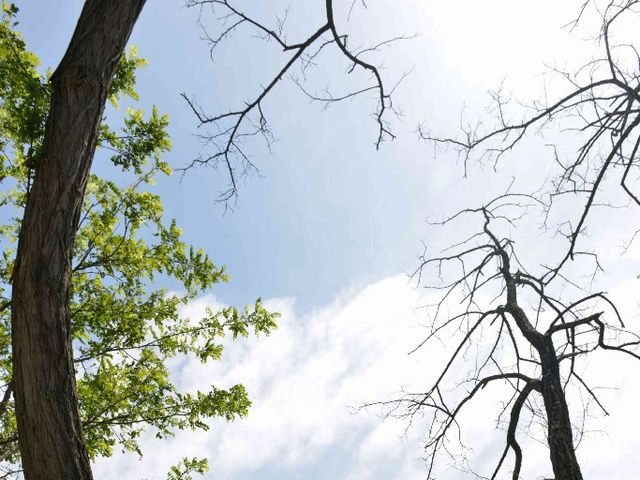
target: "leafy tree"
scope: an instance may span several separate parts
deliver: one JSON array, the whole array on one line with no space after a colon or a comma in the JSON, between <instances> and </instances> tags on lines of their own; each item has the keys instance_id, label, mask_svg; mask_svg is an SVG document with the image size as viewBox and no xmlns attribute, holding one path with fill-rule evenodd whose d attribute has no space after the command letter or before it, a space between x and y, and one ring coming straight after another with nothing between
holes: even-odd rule
<instances>
[{"instance_id":1,"label":"leafy tree","mask_svg":"<svg viewBox=\"0 0 640 480\"><path fill-rule=\"evenodd\" d=\"M217 267L205 252L185 243L175 222L165 220L160 197L151 190L157 176L172 174L162 155L172 147L167 131L168 118L154 107L150 115L129 105L120 126L109 120L110 114L101 116L98 142L102 157L113 166L108 177L89 175L73 248L71 268L70 305L72 349L76 374L78 406L89 457L110 456L116 448L141 453L139 442L141 433L149 428L161 439L181 429L208 429L207 420L216 416L229 420L246 415L251 401L242 385L189 393L180 391L170 376L166 362L177 355L195 355L202 363L220 359L223 351L223 336L246 337L251 333L267 334L275 327L276 313L268 312L259 300L243 310L231 307L208 311L204 318L185 318L179 311L193 297L228 278L223 267ZM5 391L0 406L0 457L6 477L20 472L16 410L12 396L15 386L11 339L11 287L18 240L26 203L32 193L34 176L43 152L43 138L52 95L51 72L38 73L38 60L12 26L18 8L3 1L0 28L0 176L4 186L0 201L2 209L0 275L0 380ZM138 95L134 89L136 70L146 64L131 47L118 64L107 96L114 108L126 100L135 105ZM171 479L186 479L206 469L206 460L186 458L167 475ZM180 292L168 292L155 284L169 278L181 286Z\"/></svg>"},{"instance_id":2,"label":"leafy tree","mask_svg":"<svg viewBox=\"0 0 640 480\"><path fill-rule=\"evenodd\" d=\"M145 121L140 113L131 112L121 139L101 127L106 100L115 98L113 90L127 94L134 88L127 80L135 69L131 65L116 71L134 26L146 0L85 1L67 51L49 79L48 109L39 119L42 136L31 135L32 149L27 151L24 214L20 222L15 260L11 273L11 377L20 455L26 478L91 479L90 452L84 437L78 393L83 385L76 385L76 363L74 354L79 342L90 347L95 343L93 325L74 344L75 324L74 298L81 294L75 278L84 273L95 297L108 290L121 295L116 302L96 302L97 308L120 308L123 314L128 312L122 302L129 293L137 294L143 285L133 276L137 267L148 283L159 273L180 277L188 292L222 279L222 272L215 269L203 255L186 248L179 253L163 245L146 245L148 255L137 255L131 268L117 261L124 253L136 251L139 241L127 241L131 232L142 232L145 221L153 225L159 210L150 197L134 194L125 188L114 192L113 182L95 185L90 170L98 141L116 150L114 163L139 177L131 183L138 186L149 178L136 169L141 154L151 155L148 142L130 142L128 137L156 127L163 122L157 114ZM324 18L305 41L289 44L282 35L283 19L275 30L246 15L226 0L185 3L215 12L224 9L223 21L236 17L231 27L225 27L217 40L209 36L213 46L242 24L255 28L264 39L276 41L290 58L255 99L241 109L210 116L185 97L200 123L222 129L220 134L210 138L216 151L194 161L191 165L224 163L231 180L230 190L220 198L227 201L237 194L235 169L240 165L245 172L251 165L241 145L247 136L262 135L269 144L270 133L261 102L296 63L304 71L326 48L334 48L349 64L349 71L357 70L374 76L372 86L338 97L315 99L324 103L349 99L365 92L377 92L376 121L378 125L377 145L392 136L383 117L391 108L390 92L384 89L378 68L362 59L390 42L356 50L347 45L348 35L340 33L336 25L332 0L325 0ZM259 307L242 314L232 309L209 317L209 328L242 333L246 324L271 328L272 318ZM201 398L177 397L164 406L169 413L146 419L156 421L161 432L173 424L165 425L166 418L182 418L186 425L199 427L199 420L175 405L202 405ZM173 331L158 326L152 346L159 350L180 351L187 348L174 338L202 331L199 327ZM119 214L123 216L115 243L100 243L96 236L76 243L78 233L98 217L97 230L108 231ZM107 329L95 329L110 338L103 355L128 354L132 344L141 336L120 340ZM158 230L156 239L171 243L179 234L174 226ZM121 195L129 199L109 208L100 203ZM205 341L204 356L213 356L217 347ZM141 353L142 367L151 368L155 360ZM123 421L120 413L114 417L119 429L136 422ZM101 267L108 282L92 283ZM212 413L217 396L212 394L205 413ZM161 263L175 253L180 261ZM15 7L6 6L6 15L15 15ZM133 381L148 380L142 372ZM95 202L85 203L86 191ZM160 294L147 299L160 302ZM150 379L164 387L162 379ZM89 379L96 373L88 368ZM138 344L145 353L147 344ZM93 210L84 216L83 208Z\"/></svg>"}]
</instances>

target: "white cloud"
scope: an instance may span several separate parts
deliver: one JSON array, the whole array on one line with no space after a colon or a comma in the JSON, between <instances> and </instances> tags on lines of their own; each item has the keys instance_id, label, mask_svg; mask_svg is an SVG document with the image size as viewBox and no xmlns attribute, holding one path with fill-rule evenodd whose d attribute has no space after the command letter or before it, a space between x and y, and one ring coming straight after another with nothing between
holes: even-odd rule
<instances>
[{"instance_id":1,"label":"white cloud","mask_svg":"<svg viewBox=\"0 0 640 480\"><path fill-rule=\"evenodd\" d=\"M366 413L354 414L354 408L367 401L389 398L419 370L412 368L417 359L406 354L416 342L417 319L413 308L423 301L424 293L409 286L406 276L400 275L374 284L358 292L346 293L329 305L302 316L296 314L293 301L285 299L267 301L268 308L282 312L278 330L267 338L241 340L229 345L221 362L204 366L195 360L184 361L174 366L181 386L186 389L205 388L210 384L223 385L243 383L252 395L253 403L249 417L231 424L216 421L211 432L204 434L179 434L175 439L162 441L150 440L143 460L139 462L127 455L96 463L98 476L140 479L148 471L160 472L184 455L204 454L211 457L213 478L237 478L238 474L279 466L312 464L320 459L327 448L336 448L346 440L362 439L354 450L354 466L344 466L357 472L362 466L399 458L404 450L411 451L411 458L420 456L415 444L401 443L402 425L382 422L377 416ZM190 314L202 313L208 304L217 305L215 299L207 297L193 302L187 309ZM136 464L136 468L123 468L124 464Z\"/></svg>"},{"instance_id":2,"label":"white cloud","mask_svg":"<svg viewBox=\"0 0 640 480\"><path fill-rule=\"evenodd\" d=\"M175 366L181 386L188 389L205 388L210 384L227 385L242 383L248 388L254 403L248 418L232 423L214 422L211 431L179 434L175 439L146 441L145 457L141 462L129 454L97 462L96 477L129 479L160 478L170 465L185 455L209 456L212 469L209 478L222 479L284 478L411 479L424 477L421 442L424 431L418 424L403 437L405 423L394 419L383 420L371 412L354 413L353 409L363 402L393 398L401 387L425 387L428 380L437 370L439 352L406 354L421 339L420 314L415 307L428 301L426 291L414 289L403 275L385 279L356 292L344 293L331 304L299 316L291 299L276 299L267 302L268 308L282 312L279 329L268 338L236 342L229 346L222 361L208 366L191 359ZM639 392L630 385L631 372L623 371L620 380L634 397L613 392L611 408L619 414L607 423L608 438L604 441L602 435L589 437L579 452L587 475L599 479L605 471L612 479L629 480L633 479L628 457L637 446L629 419ZM487 393L464 416L470 423L465 438L475 449L475 459L489 468L504 440L504 432L492 432L496 400ZM528 456L530 471L539 473L540 462L546 462L546 453L538 451ZM618 287L618 298L631 299L637 290L636 282ZM216 304L215 299L206 297L188 306L191 313L202 311L207 304ZM593 367L594 378L608 377L613 364L607 359L604 367ZM607 453L594 460L594 452L606 445ZM460 478L460 472L451 470L441 478ZM343 459L337 467L329 459Z\"/></svg>"}]
</instances>

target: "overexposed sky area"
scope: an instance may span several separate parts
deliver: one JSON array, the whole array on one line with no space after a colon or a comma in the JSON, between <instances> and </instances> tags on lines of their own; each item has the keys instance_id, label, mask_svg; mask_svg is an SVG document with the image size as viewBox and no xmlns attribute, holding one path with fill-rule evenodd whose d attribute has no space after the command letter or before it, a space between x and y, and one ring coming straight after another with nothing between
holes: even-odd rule
<instances>
[{"instance_id":1,"label":"overexposed sky area","mask_svg":"<svg viewBox=\"0 0 640 480\"><path fill-rule=\"evenodd\" d=\"M204 247L218 264L227 264L232 280L188 305L184 314L196 314L207 305L244 304L260 297L282 314L280 327L272 336L229 345L221 362L203 367L194 359L176 359L171 369L184 389L241 382L248 388L254 403L248 418L229 424L216 420L208 432L182 433L169 440L146 439L143 459L129 453L96 462L96 478L156 479L182 456L207 456L211 463L210 479L259 480L283 479L408 480L425 478L422 443L426 427L422 420L382 419L380 409L358 410L363 403L395 398L402 389L425 389L452 346L446 342L406 355L424 336L424 308L439 294L408 281L424 245L433 253L458 240L467 226L439 230L424 221L438 220L463 208L477 206L506 188L515 176L515 188L534 191L548 175L548 152L535 136L497 168L472 162L466 179L458 155L420 142L415 131L419 124L438 135L456 135L461 121L479 119L489 100L487 92L501 86L517 98L540 98L563 90L548 74L550 66L570 69L591 59L594 47L588 25L573 32L561 27L574 19L582 2L576 0L525 2L505 0L383 0L356 5L349 21L345 18L351 0L335 0L339 26L356 45L368 45L401 35L418 35L383 48L370 59L381 67L386 84L393 85L409 71L394 93L394 104L401 115L388 117L397 139L376 150L375 98L365 96L326 108L309 101L291 80L282 81L263 105L276 138L269 153L260 143L251 144L252 160L260 171L241 180L238 203L228 212L214 201L228 180L223 169L202 168L159 182L168 217L175 217L189 242ZM174 168L187 163L204 148L195 135L197 123L178 94L185 92L213 112L228 111L254 95L288 58L243 28L227 39L211 60L196 23L197 12L185 8L180 0L149 0L131 39L150 64L139 74L138 88L142 104L170 114L173 151L168 157ZM578 452L587 479L637 480L637 401L640 391L635 365L615 357L595 358L589 369L594 384L617 388L602 390L612 416L601 419L594 410ZM594 288L610 291L619 301L631 329L638 324L637 298L640 257L636 244L621 258L622 246L640 220L636 211L595 214L590 247L602 249L605 271ZM19 29L45 66L54 67L62 56L82 6L81 0L20 2ZM466 454L477 471L489 476L504 441L504 431L495 429L499 398L489 393L464 414ZM257 2L245 0L237 4L269 24L290 4L289 38L303 38L322 24L322 1L304 0ZM327 53L307 73L309 90L341 92L368 85L369 78L357 71L349 74L341 57ZM538 255L552 254L558 244L534 229L518 243L534 265ZM543 478L552 475L545 452L531 440L523 478ZM474 477L451 467L447 458L439 466L442 480ZM208 25L214 32L217 24L209 17Z\"/></svg>"}]
</instances>

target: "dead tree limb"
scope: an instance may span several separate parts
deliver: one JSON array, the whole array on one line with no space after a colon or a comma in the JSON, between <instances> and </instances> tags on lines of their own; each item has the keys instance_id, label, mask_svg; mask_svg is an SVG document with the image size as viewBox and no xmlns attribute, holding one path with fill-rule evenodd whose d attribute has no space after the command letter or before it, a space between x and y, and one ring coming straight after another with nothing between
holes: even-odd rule
<instances>
[{"instance_id":1,"label":"dead tree limb","mask_svg":"<svg viewBox=\"0 0 640 480\"><path fill-rule=\"evenodd\" d=\"M492 473L478 472L484 478L498 478L510 464L512 479L518 479L526 460L524 451L517 439L521 416L525 408L533 415L529 423L539 420L545 428L550 460L556 480L582 480L582 475L576 455L575 435L579 432L571 420L567 391L568 386L582 390L607 412L583 369L585 357L597 350L616 351L639 361L640 338L625 328L619 311L605 293L589 293L573 287L561 264L551 282L544 267L536 267L541 273L527 270L516 254L513 238L500 233L516 226L530 196L506 192L479 208L466 209L444 220L442 225L479 220L479 234L472 235L446 249L446 254L429 258L424 255L414 277L423 286L426 278L440 278L441 300L430 308L430 331L417 348L423 348L436 338L451 346L436 378L425 391L408 393L395 400L370 404L384 407L389 415L412 420L418 414L429 414L429 425L425 446L428 456L428 478L433 478L438 458L450 450L451 442L459 441L464 425L459 424L460 411L490 385L504 403L507 420L505 446ZM450 383L461 376L461 365L472 365L457 388ZM542 400L542 408L538 409L532 397ZM513 463L509 461L509 452L513 452ZM477 347L476 353L469 353L472 347ZM573 298L567 302L568 291ZM585 414L574 409L573 414Z\"/></svg>"},{"instance_id":2,"label":"dead tree limb","mask_svg":"<svg viewBox=\"0 0 640 480\"><path fill-rule=\"evenodd\" d=\"M377 127L376 149L380 148L384 140L395 138L386 119L388 112L392 109L391 92L386 89L379 67L364 58L367 54L377 51L393 42L410 38L409 36L401 36L384 41L372 46L356 50L349 46L348 35L340 32L336 22L333 0L325 0L325 16L305 40L289 42L283 34L286 15L277 19L275 27L270 27L236 7L232 0L186 0L187 7L200 7L202 15L207 7L223 21L222 30L213 36L203 27L212 54L220 43L242 26L249 26L265 40L276 42L288 57L284 64L260 92L241 107L217 114L209 114L191 97L183 92L182 96L198 120L199 128L209 126L214 132L202 134L203 141L214 149L211 153L202 155L189 163L185 169L198 165L215 166L222 162L229 176L229 188L220 195L219 199L225 203L238 195L238 173L243 174L255 168L242 142L248 137L261 135L270 147L273 136L264 111L264 100L285 77L291 74L294 66L298 65L304 72L326 48L336 48L349 64L348 74L359 69L370 76L371 81L369 85L344 94L321 97L304 89L299 79L292 77L310 99L328 104L353 98L372 91L377 96L374 117Z\"/></svg>"}]
</instances>

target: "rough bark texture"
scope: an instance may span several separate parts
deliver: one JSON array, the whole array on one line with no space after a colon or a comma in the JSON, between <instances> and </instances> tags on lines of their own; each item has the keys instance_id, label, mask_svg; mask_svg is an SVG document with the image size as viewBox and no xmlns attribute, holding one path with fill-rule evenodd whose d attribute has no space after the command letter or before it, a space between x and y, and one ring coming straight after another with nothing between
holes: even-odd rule
<instances>
[{"instance_id":1,"label":"rough bark texture","mask_svg":"<svg viewBox=\"0 0 640 480\"><path fill-rule=\"evenodd\" d=\"M542 368L541 391L547 417L548 427L548 442L551 462L554 473L554 480L583 480L575 450L568 406L562 384L558 359L551 336L546 336L535 330L524 312L517 304L514 296L512 300L513 304L510 309L521 331L525 337L538 352Z\"/></svg>"},{"instance_id":2,"label":"rough bark texture","mask_svg":"<svg viewBox=\"0 0 640 480\"><path fill-rule=\"evenodd\" d=\"M505 250L501 248L502 266L501 272L507 286L507 310L513 317L522 334L539 354L542 370L542 393L548 424L548 441L552 466L554 473L554 480L579 480L583 479L575 451L573 436L569 413L564 390L563 391L559 364L552 338L539 332L530 321L525 312L518 304L517 293L517 284L520 275L513 276L510 272L510 260ZM485 226L485 231L493 238L496 245L500 247L498 240Z\"/></svg>"},{"instance_id":3,"label":"rough bark texture","mask_svg":"<svg viewBox=\"0 0 640 480\"><path fill-rule=\"evenodd\" d=\"M511 309L518 314L513 317L527 319L518 321L521 331L538 352L542 368L542 387L541 391L547 416L548 428L548 441L551 461L555 480L583 480L575 450L569 412L564 390L563 390L559 364L554 345L550 336L543 335L535 330L520 307Z\"/></svg>"},{"instance_id":4,"label":"rough bark texture","mask_svg":"<svg viewBox=\"0 0 640 480\"><path fill-rule=\"evenodd\" d=\"M92 475L79 417L70 329L69 299L72 249L108 89L118 62L145 0L87 0L66 53L52 78L53 94L45 131L43 155L38 162L34 183L27 202L19 243L13 280L12 301L12 333L14 381L18 433L25 478L29 480L55 479L60 480L91 479Z\"/></svg>"},{"instance_id":5,"label":"rough bark texture","mask_svg":"<svg viewBox=\"0 0 640 480\"><path fill-rule=\"evenodd\" d=\"M582 480L583 478L575 452L575 447L573 442L572 431L568 407L562 386L558 361L553 343L550 337L545 337L542 346L538 349L542 365L542 394L548 422L548 441L551 461L554 473L555 480Z\"/></svg>"}]
</instances>

